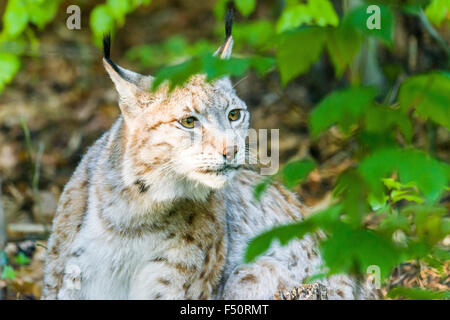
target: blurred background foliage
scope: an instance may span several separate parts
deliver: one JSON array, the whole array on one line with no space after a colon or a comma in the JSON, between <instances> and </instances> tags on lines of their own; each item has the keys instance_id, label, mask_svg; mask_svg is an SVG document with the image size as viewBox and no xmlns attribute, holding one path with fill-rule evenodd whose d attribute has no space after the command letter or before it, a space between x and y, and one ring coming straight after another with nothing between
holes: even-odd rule
<instances>
[{"instance_id":1,"label":"blurred background foliage","mask_svg":"<svg viewBox=\"0 0 450 320\"><path fill-rule=\"evenodd\" d=\"M210 55L223 41L223 21L228 0L205 2L192 1L136 0L76 1L81 10L81 30L67 30L65 23L69 2L60 0L9 0L0 4L2 23L0 38L0 129L0 166L4 195L5 241L0 262L4 295L39 297L41 265L48 228L58 195L88 145L110 125L117 113L114 93L101 69L99 44L104 33L111 32L115 39L112 56L114 60L142 73L148 72L156 76L155 86L169 80L172 87L183 84L192 74L204 72L210 80L226 74L234 76L237 90L253 111L252 128L280 128L280 156L284 165L276 175L264 178L255 188L255 198L260 199L270 181L279 180L296 192L317 212L298 223L276 227L253 239L246 252L246 262L255 259L275 241L283 243L321 229L328 236L320 241L324 261L323 272L307 281L337 273L366 274L368 266L379 266L383 288L380 293L386 298L440 299L449 297L449 262L450 98L450 0L369 1L355 0L235 0L236 18L233 33L235 44L233 57L225 62ZM369 29L366 24L372 13L366 9L375 3L380 9L381 29Z\"/></svg>"}]
</instances>

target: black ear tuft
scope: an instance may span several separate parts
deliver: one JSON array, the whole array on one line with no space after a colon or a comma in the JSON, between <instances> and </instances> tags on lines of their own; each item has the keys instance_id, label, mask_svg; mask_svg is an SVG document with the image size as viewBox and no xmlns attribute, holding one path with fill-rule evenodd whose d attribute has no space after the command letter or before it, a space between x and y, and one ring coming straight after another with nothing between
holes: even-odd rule
<instances>
[{"instance_id":1,"label":"black ear tuft","mask_svg":"<svg viewBox=\"0 0 450 320\"><path fill-rule=\"evenodd\" d=\"M107 62L121 77L126 78L122 70L110 59L111 38L109 33L103 36L103 43L104 57Z\"/></svg>"},{"instance_id":2,"label":"black ear tuft","mask_svg":"<svg viewBox=\"0 0 450 320\"><path fill-rule=\"evenodd\" d=\"M232 26L234 18L234 3L233 1L229 1L227 4L227 10L225 18L225 29L226 39L230 37L232 33Z\"/></svg>"},{"instance_id":3,"label":"black ear tuft","mask_svg":"<svg viewBox=\"0 0 450 320\"><path fill-rule=\"evenodd\" d=\"M110 49L111 43L110 34L108 33L109 34L105 34L103 38L103 42L104 58L107 60L111 59L110 58Z\"/></svg>"}]
</instances>

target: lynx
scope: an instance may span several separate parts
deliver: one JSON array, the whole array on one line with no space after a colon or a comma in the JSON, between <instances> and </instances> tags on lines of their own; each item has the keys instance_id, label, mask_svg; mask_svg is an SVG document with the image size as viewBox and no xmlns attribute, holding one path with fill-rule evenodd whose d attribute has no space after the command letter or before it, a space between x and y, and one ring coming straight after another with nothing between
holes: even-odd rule
<instances>
[{"instance_id":1,"label":"lynx","mask_svg":"<svg viewBox=\"0 0 450 320\"><path fill-rule=\"evenodd\" d=\"M254 198L254 188L263 178L255 171L233 160L245 158L245 143L250 117L246 104L238 98L229 79L225 77L208 83L203 75L194 75L186 84L171 91L164 85L154 92L149 89L154 79L125 69L110 61L110 38L105 36L103 64L118 92L121 115L109 130L89 149L62 193L48 244L48 255L45 268L43 299L273 299L276 292L292 289L300 285L305 278L318 273L322 262L314 234L284 246L275 245L251 264L244 264L243 255L249 240L261 232L278 224L301 220L307 209L299 202L293 194L277 183L270 185L259 201ZM328 299L355 299L356 282L348 276L339 275L318 281L328 289ZM226 24L226 40L215 54L224 59L230 57L233 43L230 17ZM367 298L372 296L372 291L364 289L359 297Z\"/></svg>"}]
</instances>

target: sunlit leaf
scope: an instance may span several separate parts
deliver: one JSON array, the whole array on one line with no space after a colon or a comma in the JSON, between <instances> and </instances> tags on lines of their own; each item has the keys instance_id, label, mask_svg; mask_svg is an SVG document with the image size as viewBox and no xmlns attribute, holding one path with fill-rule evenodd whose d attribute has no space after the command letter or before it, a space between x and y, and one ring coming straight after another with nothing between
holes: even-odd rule
<instances>
[{"instance_id":1,"label":"sunlit leaf","mask_svg":"<svg viewBox=\"0 0 450 320\"><path fill-rule=\"evenodd\" d=\"M101 45L101 40L105 34L113 32L115 28L115 21L113 16L109 9L106 5L103 4L98 6L93 9L90 15L90 25L92 30L94 34L94 39L95 43L99 46Z\"/></svg>"},{"instance_id":2,"label":"sunlit leaf","mask_svg":"<svg viewBox=\"0 0 450 320\"><path fill-rule=\"evenodd\" d=\"M20 67L20 61L18 57L16 55L8 53L2 53L0 52L0 92L2 91L6 84L10 83L15 75L18 71Z\"/></svg>"},{"instance_id":3,"label":"sunlit leaf","mask_svg":"<svg viewBox=\"0 0 450 320\"><path fill-rule=\"evenodd\" d=\"M321 26L321 27L330 25L331 26L336 26L339 24L339 20L338 16L335 11L332 4L330 0L309 0L308 3L309 11L316 25Z\"/></svg>"},{"instance_id":4,"label":"sunlit leaf","mask_svg":"<svg viewBox=\"0 0 450 320\"><path fill-rule=\"evenodd\" d=\"M16 263L20 265L25 265L30 263L30 259L22 252L20 252L15 258Z\"/></svg>"},{"instance_id":5,"label":"sunlit leaf","mask_svg":"<svg viewBox=\"0 0 450 320\"><path fill-rule=\"evenodd\" d=\"M410 190L393 190L391 193L391 198L393 203L396 203L402 200L411 201L409 202L423 203L424 201L419 195Z\"/></svg>"},{"instance_id":6,"label":"sunlit leaf","mask_svg":"<svg viewBox=\"0 0 450 320\"><path fill-rule=\"evenodd\" d=\"M412 181L416 182L418 188L424 195L427 200L432 201L437 200L444 190L449 180L449 167L447 164L440 162L424 153L413 149L389 149L376 151L361 162L359 170L371 188L372 192L377 195L383 195L383 186L382 179L387 177L393 172L398 172L400 182L407 183Z\"/></svg>"},{"instance_id":7,"label":"sunlit leaf","mask_svg":"<svg viewBox=\"0 0 450 320\"><path fill-rule=\"evenodd\" d=\"M450 0L431 0L429 4L425 9L425 13L430 22L439 27L441 26L442 22L446 19L450 19L448 15L450 12Z\"/></svg>"},{"instance_id":8,"label":"sunlit leaf","mask_svg":"<svg viewBox=\"0 0 450 320\"><path fill-rule=\"evenodd\" d=\"M236 6L237 9L245 16L247 16L251 14L254 10L256 6L256 0L235 0L234 2Z\"/></svg>"},{"instance_id":9,"label":"sunlit leaf","mask_svg":"<svg viewBox=\"0 0 450 320\"><path fill-rule=\"evenodd\" d=\"M123 24L124 22L125 15L131 11L133 9L132 4L130 0L107 0L106 4L109 10L108 10L111 14L119 23L119 24Z\"/></svg>"},{"instance_id":10,"label":"sunlit leaf","mask_svg":"<svg viewBox=\"0 0 450 320\"><path fill-rule=\"evenodd\" d=\"M9 280L14 280L16 277L16 273L12 267L8 265L7 265L3 267L3 270L0 278L2 279Z\"/></svg>"},{"instance_id":11,"label":"sunlit leaf","mask_svg":"<svg viewBox=\"0 0 450 320\"><path fill-rule=\"evenodd\" d=\"M450 291L433 291L425 289L417 288L411 288L400 287L391 289L388 293L388 297L393 298L397 298L401 297L406 298L412 300L439 300L446 299L450 298Z\"/></svg>"},{"instance_id":12,"label":"sunlit leaf","mask_svg":"<svg viewBox=\"0 0 450 320\"><path fill-rule=\"evenodd\" d=\"M339 22L338 16L329 0L315 0L289 6L284 9L277 23L277 32L279 33L296 28L302 25L310 25L325 26L329 25L333 26L337 26Z\"/></svg>"},{"instance_id":13,"label":"sunlit leaf","mask_svg":"<svg viewBox=\"0 0 450 320\"><path fill-rule=\"evenodd\" d=\"M26 27L28 23L29 16L26 5L26 2L21 0L8 0L5 11L2 19L3 21L3 33L10 37L14 37L20 34Z\"/></svg>"},{"instance_id":14,"label":"sunlit leaf","mask_svg":"<svg viewBox=\"0 0 450 320\"><path fill-rule=\"evenodd\" d=\"M57 12L60 0L43 0L41 1L27 1L27 8L28 12L33 13L29 15L29 20L36 25L41 29L48 23L53 19Z\"/></svg>"}]
</instances>

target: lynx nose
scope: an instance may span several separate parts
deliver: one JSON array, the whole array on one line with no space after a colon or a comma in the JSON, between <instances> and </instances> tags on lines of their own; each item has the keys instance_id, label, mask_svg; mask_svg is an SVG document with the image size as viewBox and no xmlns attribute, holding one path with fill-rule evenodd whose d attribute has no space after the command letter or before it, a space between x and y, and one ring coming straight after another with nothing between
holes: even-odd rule
<instances>
[{"instance_id":1,"label":"lynx nose","mask_svg":"<svg viewBox=\"0 0 450 320\"><path fill-rule=\"evenodd\" d=\"M223 150L223 154L224 160L229 161L233 160L236 155L238 151L238 147L236 145L227 147Z\"/></svg>"}]
</instances>

